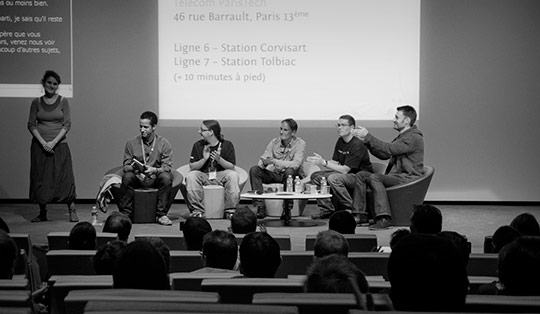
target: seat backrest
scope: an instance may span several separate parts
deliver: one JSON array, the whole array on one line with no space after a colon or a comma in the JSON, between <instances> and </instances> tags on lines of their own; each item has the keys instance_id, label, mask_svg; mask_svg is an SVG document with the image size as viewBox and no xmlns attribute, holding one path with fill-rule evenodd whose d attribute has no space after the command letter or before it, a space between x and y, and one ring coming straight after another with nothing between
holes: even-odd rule
<instances>
[{"instance_id":1,"label":"seat backrest","mask_svg":"<svg viewBox=\"0 0 540 314\"><path fill-rule=\"evenodd\" d=\"M52 314L72 313L65 310L64 300L70 291L76 290L95 289L112 289L113 285L113 280L111 275L95 275L91 276L71 275L55 275L57 276L52 276L48 282L49 290L50 309Z\"/></svg>"},{"instance_id":2,"label":"seat backrest","mask_svg":"<svg viewBox=\"0 0 540 314\"><path fill-rule=\"evenodd\" d=\"M170 251L170 272L188 272L193 271L199 269L203 267L203 263L202 258L199 251Z\"/></svg>"},{"instance_id":3,"label":"seat backrest","mask_svg":"<svg viewBox=\"0 0 540 314\"><path fill-rule=\"evenodd\" d=\"M313 260L313 251L281 251L282 261L275 275L276 278L285 278L289 275L305 275L308 266L312 264Z\"/></svg>"},{"instance_id":4,"label":"seat backrest","mask_svg":"<svg viewBox=\"0 0 540 314\"><path fill-rule=\"evenodd\" d=\"M384 174L387 166L386 164L376 162L372 162L373 173L378 174Z\"/></svg>"},{"instance_id":5,"label":"seat backrest","mask_svg":"<svg viewBox=\"0 0 540 314\"><path fill-rule=\"evenodd\" d=\"M20 250L24 250L27 258L31 258L32 254L32 245L30 235L27 233L9 233L9 235L15 242L19 251L19 252L15 267L14 274L25 274L26 270L26 267L24 259L20 254Z\"/></svg>"},{"instance_id":6,"label":"seat backrest","mask_svg":"<svg viewBox=\"0 0 540 314\"><path fill-rule=\"evenodd\" d=\"M294 278L293 279L283 278L235 278L231 279L204 279L201 284L201 291L218 292L222 303L228 303L247 304L251 303L253 294L264 292L285 292L290 293L299 292L303 292L303 280Z\"/></svg>"},{"instance_id":7,"label":"seat backrest","mask_svg":"<svg viewBox=\"0 0 540 314\"><path fill-rule=\"evenodd\" d=\"M498 254L471 253L469 256L469 260L467 266L467 274L470 276L486 276L497 277L498 261Z\"/></svg>"},{"instance_id":8,"label":"seat backrest","mask_svg":"<svg viewBox=\"0 0 540 314\"><path fill-rule=\"evenodd\" d=\"M163 234L156 234L148 233L146 234L137 234L134 236L136 241L137 240L142 239L150 237L157 237L161 239L167 246L171 251L176 250L186 250L186 248L183 236L179 235Z\"/></svg>"},{"instance_id":9,"label":"seat backrest","mask_svg":"<svg viewBox=\"0 0 540 314\"><path fill-rule=\"evenodd\" d=\"M64 301L66 313L73 314L84 314L84 308L89 301L121 302L123 307L124 311L139 311L142 303L150 302L154 306L153 310L160 309L160 304L171 303L212 303L217 304L219 301L219 295L215 293L192 291L153 290L137 289L94 289L90 290L73 290L69 292Z\"/></svg>"},{"instance_id":10,"label":"seat backrest","mask_svg":"<svg viewBox=\"0 0 540 314\"><path fill-rule=\"evenodd\" d=\"M388 260L391 253L369 252L351 252L348 257L350 261L354 263L365 275L372 276L382 276L386 279L388 279L387 268Z\"/></svg>"},{"instance_id":11,"label":"seat backrest","mask_svg":"<svg viewBox=\"0 0 540 314\"><path fill-rule=\"evenodd\" d=\"M342 234L347 239L349 246L349 252L369 252L373 251L373 249L377 247L377 238L375 234ZM306 235L305 244L306 251L313 251L316 238L316 235L310 234Z\"/></svg>"},{"instance_id":12,"label":"seat backrest","mask_svg":"<svg viewBox=\"0 0 540 314\"><path fill-rule=\"evenodd\" d=\"M239 276L239 273L225 272L222 273L218 272L212 272L208 273L202 272L198 272L194 273L190 272L178 272L176 273L171 273L169 276L171 280L173 290L201 291L201 284L202 280L207 279L228 279Z\"/></svg>"},{"instance_id":13,"label":"seat backrest","mask_svg":"<svg viewBox=\"0 0 540 314\"><path fill-rule=\"evenodd\" d=\"M96 275L92 259L97 251L91 250L52 250L47 252L46 256L48 267L48 271L50 275Z\"/></svg>"},{"instance_id":14,"label":"seat backrest","mask_svg":"<svg viewBox=\"0 0 540 314\"><path fill-rule=\"evenodd\" d=\"M470 294L466 296L465 312L506 313L540 313L540 297L536 296L516 296L494 295L474 295Z\"/></svg>"},{"instance_id":15,"label":"seat backrest","mask_svg":"<svg viewBox=\"0 0 540 314\"><path fill-rule=\"evenodd\" d=\"M349 310L358 308L357 302L354 294L350 293L258 293L253 296L253 304L282 305L297 306L300 313L348 313ZM393 310L392 304L388 294L371 294L376 311L389 311Z\"/></svg>"},{"instance_id":16,"label":"seat backrest","mask_svg":"<svg viewBox=\"0 0 540 314\"><path fill-rule=\"evenodd\" d=\"M49 250L64 250L68 249L69 232L48 232L47 237L49 246ZM96 232L96 248L99 248L105 245L109 242L117 239L117 234L115 233L100 232Z\"/></svg>"},{"instance_id":17,"label":"seat backrest","mask_svg":"<svg viewBox=\"0 0 540 314\"><path fill-rule=\"evenodd\" d=\"M26 278L16 277L18 278L8 279L0 279L0 291L7 290L27 290L28 288L28 281Z\"/></svg>"},{"instance_id":18,"label":"seat backrest","mask_svg":"<svg viewBox=\"0 0 540 314\"><path fill-rule=\"evenodd\" d=\"M135 301L131 302L115 301L88 301L85 309L85 313L126 313L130 311L137 311L137 313L215 313L251 314L255 313L260 314L298 314L298 309L293 306L274 306L246 304L223 304L201 303L143 302Z\"/></svg>"}]
</instances>

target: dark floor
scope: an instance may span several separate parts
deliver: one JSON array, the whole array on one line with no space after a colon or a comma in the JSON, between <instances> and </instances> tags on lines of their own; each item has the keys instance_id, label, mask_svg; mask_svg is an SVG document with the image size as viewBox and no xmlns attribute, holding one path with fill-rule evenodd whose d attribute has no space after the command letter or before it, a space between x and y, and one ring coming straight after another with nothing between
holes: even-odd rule
<instances>
[{"instance_id":1,"label":"dark floor","mask_svg":"<svg viewBox=\"0 0 540 314\"><path fill-rule=\"evenodd\" d=\"M472 252L483 252L483 243L485 235L491 235L501 225L509 224L514 217L523 212L530 212L540 221L540 206L520 206L482 205L436 205L443 212L443 230L453 230L465 235L472 244ZM47 243L46 233L57 231L69 231L75 223L68 222L66 205L49 205L48 216L50 221L38 223L31 223L30 220L38 214L38 205L30 204L0 204L0 215L7 223L13 233L29 233L33 243ZM131 239L136 234L144 233L169 234L179 234L179 221L188 215L187 207L181 203L174 203L168 215L173 221L173 226L163 226L156 224L134 224L131 235ZM293 250L304 250L304 242L306 234L316 234L318 231L328 229L327 220L319 221L319 226L300 228L284 227L268 228L269 234L280 235L287 234L291 236ZM355 233L376 233L379 246L389 246L390 235L398 228L394 227L387 230L371 231L366 227L358 227ZM92 204L78 204L77 209L80 220L90 221ZM227 230L230 221L222 219L214 219L209 221L213 229ZM309 203L300 219L309 219L310 215L318 210L315 203ZM109 211L117 210L115 204L109 205ZM107 215L99 212L100 221ZM101 231L101 227L97 227L97 231Z\"/></svg>"}]
</instances>

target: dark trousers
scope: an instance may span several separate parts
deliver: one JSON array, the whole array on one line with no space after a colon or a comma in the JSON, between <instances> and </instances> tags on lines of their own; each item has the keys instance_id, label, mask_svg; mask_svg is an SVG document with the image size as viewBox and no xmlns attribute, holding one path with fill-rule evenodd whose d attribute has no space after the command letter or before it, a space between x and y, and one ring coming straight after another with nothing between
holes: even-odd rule
<instances>
[{"instance_id":1,"label":"dark trousers","mask_svg":"<svg viewBox=\"0 0 540 314\"><path fill-rule=\"evenodd\" d=\"M143 180L140 180L134 172L125 172L122 178L122 182L120 190L122 195L119 201L119 207L121 208L121 212L127 214L132 220L133 216L134 189L143 188L154 188L158 189L158 197L156 215L157 217L166 216L171 205L171 199L173 175L168 172L161 172L156 177Z\"/></svg>"},{"instance_id":2,"label":"dark trousers","mask_svg":"<svg viewBox=\"0 0 540 314\"><path fill-rule=\"evenodd\" d=\"M396 176L380 174L374 174L366 171L357 172L357 189L365 191L367 185L372 191L374 200L373 217L387 216L391 216L391 211L386 190L386 188L407 182L408 180L404 178Z\"/></svg>"},{"instance_id":3,"label":"dark trousers","mask_svg":"<svg viewBox=\"0 0 540 314\"><path fill-rule=\"evenodd\" d=\"M282 183L284 192L286 189L286 180L290 174L294 179L298 174L298 170L287 168L284 172L280 173L276 173L268 170L267 169L263 169L258 166L252 166L249 173L251 185L252 190L257 191L263 191L263 184L276 183ZM264 200L258 199L253 199L253 205L260 208L264 208ZM288 201L283 204L291 205L294 203L292 201Z\"/></svg>"}]
</instances>

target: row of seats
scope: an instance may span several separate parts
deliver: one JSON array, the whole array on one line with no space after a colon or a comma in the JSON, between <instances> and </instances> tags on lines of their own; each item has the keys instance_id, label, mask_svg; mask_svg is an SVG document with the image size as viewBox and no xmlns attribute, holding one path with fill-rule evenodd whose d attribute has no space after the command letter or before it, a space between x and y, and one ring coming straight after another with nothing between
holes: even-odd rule
<instances>
[{"instance_id":1,"label":"row of seats","mask_svg":"<svg viewBox=\"0 0 540 314\"><path fill-rule=\"evenodd\" d=\"M354 252L370 252L377 248L377 238L375 234L345 234L344 237L349 241L349 251ZM182 235L154 234L138 234L134 236L136 240L149 237L157 237L161 238L170 250L186 250L184 239ZM68 249L68 244L69 232L51 232L47 234L49 250L59 250ZM280 246L281 250L291 250L291 239L290 235L271 235L277 241ZM117 235L113 233L109 233L97 232L97 248L102 246L115 239ZM305 244L306 250L311 251L313 250L316 235L306 235ZM244 236L243 234L234 234L240 245Z\"/></svg>"}]
</instances>

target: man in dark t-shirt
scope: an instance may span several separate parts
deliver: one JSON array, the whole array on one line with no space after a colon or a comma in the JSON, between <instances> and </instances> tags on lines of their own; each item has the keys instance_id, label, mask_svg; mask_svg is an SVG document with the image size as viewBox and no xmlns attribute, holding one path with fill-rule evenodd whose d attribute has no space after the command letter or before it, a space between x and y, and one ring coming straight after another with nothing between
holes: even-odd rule
<instances>
[{"instance_id":1,"label":"man in dark t-shirt","mask_svg":"<svg viewBox=\"0 0 540 314\"><path fill-rule=\"evenodd\" d=\"M324 169L316 172L311 175L311 182L320 187L322 178L326 177L332 196L331 200L327 199L318 199L318 205L320 209L320 213L313 215L312 219L327 219L336 210L350 210L354 215L360 213L360 209L354 208L353 204L357 204L353 200L354 194L352 198L348 190L354 190L355 180L352 176L347 176L348 173L356 173L360 171L366 171L373 172L368 151L361 140L353 136L351 132L355 127L356 123L354 118L349 115L342 115L339 119L337 125L339 137L336 143L331 161L327 160L318 154L308 157L307 161Z\"/></svg>"}]
</instances>

